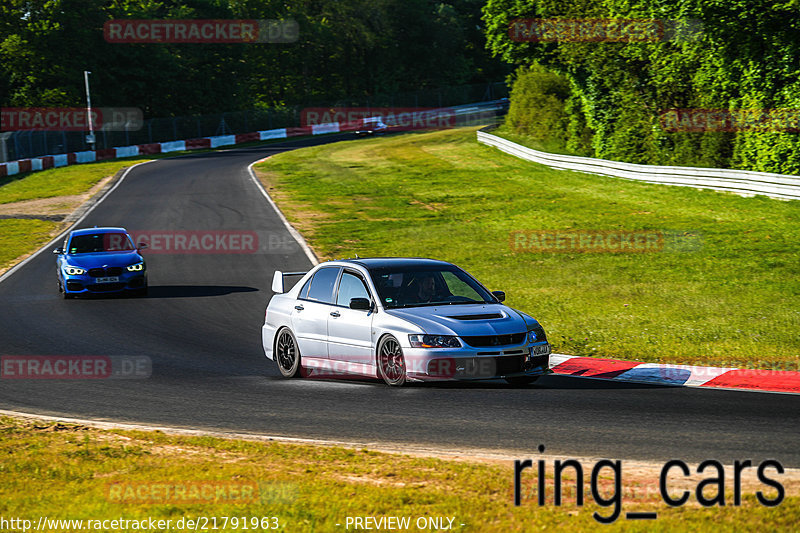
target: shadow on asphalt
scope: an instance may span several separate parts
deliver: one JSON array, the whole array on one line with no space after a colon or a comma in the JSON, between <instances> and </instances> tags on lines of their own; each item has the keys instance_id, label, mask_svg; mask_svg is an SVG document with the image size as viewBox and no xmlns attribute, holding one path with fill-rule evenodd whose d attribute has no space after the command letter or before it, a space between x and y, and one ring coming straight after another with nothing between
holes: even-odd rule
<instances>
[{"instance_id":1,"label":"shadow on asphalt","mask_svg":"<svg viewBox=\"0 0 800 533\"><path fill-rule=\"evenodd\" d=\"M209 297L222 296L234 293L251 292L256 292L260 290L252 287L239 286L197 285L174 285L154 286L150 285L148 289L148 295L141 297L131 293L110 293L106 294L100 293L85 294L77 295L77 300L97 300L130 298L135 299L183 298L200 297Z\"/></svg>"},{"instance_id":2,"label":"shadow on asphalt","mask_svg":"<svg viewBox=\"0 0 800 533\"><path fill-rule=\"evenodd\" d=\"M177 298L222 296L234 293L249 292L257 292L259 289L251 287L239 286L197 285L167 285L163 286L150 286L146 298L150 299L159 298Z\"/></svg>"},{"instance_id":3,"label":"shadow on asphalt","mask_svg":"<svg viewBox=\"0 0 800 533\"><path fill-rule=\"evenodd\" d=\"M525 389L535 390L540 389L567 389L600 390L653 389L676 388L668 385L638 383L555 375L549 375L541 378L531 385L511 385L502 380L480 381L415 382L406 383L402 389L423 389L446 390L451 389L474 390ZM379 379L362 377L344 377L340 378L321 377L317 378L301 378L294 383L311 383L315 382L328 383L339 383L351 385L374 386L390 388ZM286 379L276 375L264 376L274 381L283 381Z\"/></svg>"}]
</instances>

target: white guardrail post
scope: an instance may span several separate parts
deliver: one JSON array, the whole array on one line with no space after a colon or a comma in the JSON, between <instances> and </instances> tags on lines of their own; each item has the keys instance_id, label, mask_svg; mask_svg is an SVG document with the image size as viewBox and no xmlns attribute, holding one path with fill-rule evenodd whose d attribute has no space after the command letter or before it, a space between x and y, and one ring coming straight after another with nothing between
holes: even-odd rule
<instances>
[{"instance_id":1,"label":"white guardrail post","mask_svg":"<svg viewBox=\"0 0 800 533\"><path fill-rule=\"evenodd\" d=\"M516 157L548 166L555 169L569 170L652 183L673 185L732 192L745 196L761 195L788 200L800 200L800 176L794 176L761 172L709 168L679 167L634 164L607 160L547 153L528 148L505 139L482 131L477 131L477 142L491 146Z\"/></svg>"}]
</instances>

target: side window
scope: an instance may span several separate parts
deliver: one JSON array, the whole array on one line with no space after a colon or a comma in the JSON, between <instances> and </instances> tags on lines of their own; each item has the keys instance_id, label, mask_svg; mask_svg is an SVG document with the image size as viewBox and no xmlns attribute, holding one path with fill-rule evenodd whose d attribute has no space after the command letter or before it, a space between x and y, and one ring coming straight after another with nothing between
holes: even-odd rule
<instances>
[{"instance_id":1,"label":"side window","mask_svg":"<svg viewBox=\"0 0 800 533\"><path fill-rule=\"evenodd\" d=\"M299 299L307 299L310 285L313 278L313 275L304 285L301 289L298 296Z\"/></svg>"},{"instance_id":2,"label":"side window","mask_svg":"<svg viewBox=\"0 0 800 533\"><path fill-rule=\"evenodd\" d=\"M325 303L333 303L333 296L334 288L340 269L335 267L322 268L315 273L311 281L307 296L309 300L314 300Z\"/></svg>"},{"instance_id":3,"label":"side window","mask_svg":"<svg viewBox=\"0 0 800 533\"><path fill-rule=\"evenodd\" d=\"M336 305L348 307L352 298L364 298L371 299L368 291L362 280L356 275L349 272L344 272L341 279L336 301Z\"/></svg>"}]
</instances>

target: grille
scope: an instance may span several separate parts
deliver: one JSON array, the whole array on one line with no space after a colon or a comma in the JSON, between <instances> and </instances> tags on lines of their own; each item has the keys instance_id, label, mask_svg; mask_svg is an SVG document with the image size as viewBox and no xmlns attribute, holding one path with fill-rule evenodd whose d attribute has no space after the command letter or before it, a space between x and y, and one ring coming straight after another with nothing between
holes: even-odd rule
<instances>
[{"instance_id":1,"label":"grille","mask_svg":"<svg viewBox=\"0 0 800 533\"><path fill-rule=\"evenodd\" d=\"M88 274L93 277L118 276L122 274L122 267L109 267L107 268L95 268L89 269Z\"/></svg>"},{"instance_id":2,"label":"grille","mask_svg":"<svg viewBox=\"0 0 800 533\"><path fill-rule=\"evenodd\" d=\"M496 358L497 369L496 373L500 376L520 372L522 371L525 357L524 355L522 356L509 356Z\"/></svg>"},{"instance_id":3,"label":"grille","mask_svg":"<svg viewBox=\"0 0 800 533\"><path fill-rule=\"evenodd\" d=\"M515 355L513 356L485 357L475 357L448 359L440 359L429 362L428 375L442 377L452 377L458 379L491 379L517 373L522 372L526 355Z\"/></svg>"},{"instance_id":4,"label":"grille","mask_svg":"<svg viewBox=\"0 0 800 533\"><path fill-rule=\"evenodd\" d=\"M124 289L125 285L124 283L103 283L99 284L91 284L86 286L87 289L93 292L108 292L119 291Z\"/></svg>"},{"instance_id":5,"label":"grille","mask_svg":"<svg viewBox=\"0 0 800 533\"><path fill-rule=\"evenodd\" d=\"M530 361L525 365L525 370L531 369L543 366L548 368L549 360L549 356L545 355L540 356L536 356L532 357Z\"/></svg>"},{"instance_id":6,"label":"grille","mask_svg":"<svg viewBox=\"0 0 800 533\"><path fill-rule=\"evenodd\" d=\"M462 337L465 342L471 346L476 347L485 347L496 346L515 345L523 343L526 336L526 332L521 333L498 335L472 336L466 336Z\"/></svg>"}]
</instances>

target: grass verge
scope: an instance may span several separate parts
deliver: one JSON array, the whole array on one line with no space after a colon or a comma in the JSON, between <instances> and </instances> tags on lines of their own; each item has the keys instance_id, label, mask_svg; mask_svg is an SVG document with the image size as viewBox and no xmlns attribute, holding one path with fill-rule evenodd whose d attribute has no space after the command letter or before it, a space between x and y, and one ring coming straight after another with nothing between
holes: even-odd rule
<instances>
[{"instance_id":1,"label":"grass verge","mask_svg":"<svg viewBox=\"0 0 800 533\"><path fill-rule=\"evenodd\" d=\"M152 156L96 162L50 169L2 178L0 182L0 204L4 204L35 199L77 195L86 192L103 179L135 163L152 159Z\"/></svg>"},{"instance_id":2,"label":"grass verge","mask_svg":"<svg viewBox=\"0 0 800 533\"><path fill-rule=\"evenodd\" d=\"M441 258L461 265L493 289L506 290L509 304L540 318L557 352L645 361L798 370L800 360L800 203L643 183L557 170L521 160L476 142L474 128L344 142L279 154L255 167L272 196L321 257L416 256ZM673 233L680 244L649 253L602 253L517 251L513 232L526 230L637 231Z\"/></svg>"},{"instance_id":3,"label":"grass verge","mask_svg":"<svg viewBox=\"0 0 800 533\"><path fill-rule=\"evenodd\" d=\"M514 507L512 462L502 464L446 460L343 448L166 435L159 432L100 430L83 426L7 418L0 418L0 499L3 503L2 517L32 520L35 525L42 516L51 520L170 519L173 526L161 530L186 531L175 526L180 518L217 517L217 530L243 530L241 521L238 528L220 528L222 517L277 517L280 531L346 531L346 517L406 516L414 522L420 517L450 517L457 531L526 531L567 527L573 531L594 531L600 526L591 515L611 516L612 507L600 508L588 494L583 507L575 505L575 482L566 482L565 500L560 508L552 504L552 478L548 478L548 501L540 508L530 494L536 474L526 473L522 505ZM744 489L742 506L732 506L730 493L727 507L702 508L691 502L679 508L668 508L652 487L658 480L626 475L623 464L622 516L608 530L656 531L689 530L699 531L756 530L768 524L771 530L793 530L800 519L800 502L792 487L779 507L769 508L759 506L751 489ZM626 522L624 511L655 511L659 515L656 521ZM605 498L614 498L613 476L610 471L600 482ZM45 530L79 530L74 526ZM214 487L214 497L207 490L203 486Z\"/></svg>"},{"instance_id":4,"label":"grass verge","mask_svg":"<svg viewBox=\"0 0 800 533\"><path fill-rule=\"evenodd\" d=\"M51 239L58 231L61 226L59 222L53 222L37 220L9 219L0 220L0 273L4 267L13 264L16 259L30 252L32 246L40 247Z\"/></svg>"}]
</instances>

